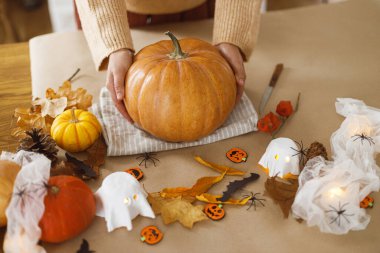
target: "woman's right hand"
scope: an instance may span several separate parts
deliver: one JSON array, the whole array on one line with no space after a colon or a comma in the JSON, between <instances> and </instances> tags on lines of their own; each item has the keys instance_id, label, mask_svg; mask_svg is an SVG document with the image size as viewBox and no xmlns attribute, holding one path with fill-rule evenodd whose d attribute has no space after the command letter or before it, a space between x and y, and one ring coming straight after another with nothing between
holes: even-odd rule
<instances>
[{"instance_id":1,"label":"woman's right hand","mask_svg":"<svg viewBox=\"0 0 380 253\"><path fill-rule=\"evenodd\" d=\"M125 79L129 68L132 64L133 60L133 52L127 49L121 49L114 52L109 56L109 61L108 65L106 86L110 93L113 101L115 105L118 110L129 122L134 123L127 111L124 105L123 100L125 97Z\"/></svg>"}]
</instances>

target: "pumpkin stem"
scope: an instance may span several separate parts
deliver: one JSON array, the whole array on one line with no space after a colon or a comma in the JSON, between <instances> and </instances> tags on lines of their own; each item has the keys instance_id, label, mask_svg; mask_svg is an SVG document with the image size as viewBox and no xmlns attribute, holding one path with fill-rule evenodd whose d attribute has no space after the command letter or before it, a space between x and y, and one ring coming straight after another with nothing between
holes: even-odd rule
<instances>
[{"instance_id":1,"label":"pumpkin stem","mask_svg":"<svg viewBox=\"0 0 380 253\"><path fill-rule=\"evenodd\" d=\"M186 58L188 54L182 51L180 44L178 40L174 35L174 34L169 31L165 32L165 35L168 35L172 41L173 42L174 50L169 56L172 59L182 59Z\"/></svg>"},{"instance_id":2,"label":"pumpkin stem","mask_svg":"<svg viewBox=\"0 0 380 253\"><path fill-rule=\"evenodd\" d=\"M57 195L59 193L60 189L59 187L52 185L54 186L50 186L50 190L53 195Z\"/></svg>"},{"instance_id":3,"label":"pumpkin stem","mask_svg":"<svg viewBox=\"0 0 380 253\"><path fill-rule=\"evenodd\" d=\"M73 123L77 123L80 121L76 118L75 113L75 108L71 108L71 114L72 118L70 122Z\"/></svg>"}]
</instances>

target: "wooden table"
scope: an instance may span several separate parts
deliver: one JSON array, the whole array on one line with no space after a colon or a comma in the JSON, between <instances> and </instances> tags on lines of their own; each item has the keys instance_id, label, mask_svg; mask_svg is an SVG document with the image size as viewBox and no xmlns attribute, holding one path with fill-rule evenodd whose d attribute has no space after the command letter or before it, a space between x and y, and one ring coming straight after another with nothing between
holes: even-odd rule
<instances>
[{"instance_id":1,"label":"wooden table","mask_svg":"<svg viewBox=\"0 0 380 253\"><path fill-rule=\"evenodd\" d=\"M17 143L10 135L10 129L12 120L16 123L12 116L16 107L26 107L30 106L31 96L31 78L30 71L29 48L28 43L19 43L17 44L10 44L0 45L0 88L1 86L0 95L0 150L11 150L16 147Z\"/></svg>"}]
</instances>

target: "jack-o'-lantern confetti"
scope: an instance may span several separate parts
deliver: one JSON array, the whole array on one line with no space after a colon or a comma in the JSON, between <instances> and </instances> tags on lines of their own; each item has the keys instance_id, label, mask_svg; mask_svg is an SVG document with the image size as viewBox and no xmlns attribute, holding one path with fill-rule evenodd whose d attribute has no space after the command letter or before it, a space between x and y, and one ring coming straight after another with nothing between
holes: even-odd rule
<instances>
[{"instance_id":1,"label":"jack-o'-lantern confetti","mask_svg":"<svg viewBox=\"0 0 380 253\"><path fill-rule=\"evenodd\" d=\"M370 196L369 195L365 197L360 203L360 207L363 208L372 208L374 205L374 199Z\"/></svg>"},{"instance_id":2,"label":"jack-o'-lantern confetti","mask_svg":"<svg viewBox=\"0 0 380 253\"><path fill-rule=\"evenodd\" d=\"M152 245L159 243L163 238L163 234L156 226L150 225L152 226L148 226L142 229L140 234L141 236L140 240L145 243Z\"/></svg>"},{"instance_id":3,"label":"jack-o'-lantern confetti","mask_svg":"<svg viewBox=\"0 0 380 253\"><path fill-rule=\"evenodd\" d=\"M232 148L226 153L226 157L231 161L235 163L237 163L246 162L248 157L247 153L243 150L239 148Z\"/></svg>"},{"instance_id":4,"label":"jack-o'-lantern confetti","mask_svg":"<svg viewBox=\"0 0 380 253\"><path fill-rule=\"evenodd\" d=\"M224 218L225 216L225 210L224 210L222 205L221 204L217 204L209 203L210 204L206 204L204 208L204 212L208 218L212 219L210 220L218 221Z\"/></svg>"},{"instance_id":5,"label":"jack-o'-lantern confetti","mask_svg":"<svg viewBox=\"0 0 380 253\"><path fill-rule=\"evenodd\" d=\"M136 167L137 168L132 168L124 170L127 174L128 173L134 177L139 181L143 179L144 175L143 171L140 168Z\"/></svg>"}]
</instances>

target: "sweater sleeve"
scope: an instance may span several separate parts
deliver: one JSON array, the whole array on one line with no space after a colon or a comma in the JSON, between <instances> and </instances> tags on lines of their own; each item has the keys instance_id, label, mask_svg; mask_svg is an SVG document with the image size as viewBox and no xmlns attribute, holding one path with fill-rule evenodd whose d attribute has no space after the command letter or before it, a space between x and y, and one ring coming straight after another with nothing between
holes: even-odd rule
<instances>
[{"instance_id":1,"label":"sweater sleeve","mask_svg":"<svg viewBox=\"0 0 380 253\"><path fill-rule=\"evenodd\" d=\"M103 70L107 68L109 55L114 51L125 48L134 51L127 16L127 12L125 0L75 0L83 29L83 30L93 58L97 70Z\"/></svg>"},{"instance_id":2,"label":"sweater sleeve","mask_svg":"<svg viewBox=\"0 0 380 253\"><path fill-rule=\"evenodd\" d=\"M246 61L251 55L257 40L260 21L260 14L261 0L216 0L214 25L213 34L213 44L216 45L224 42L233 44L239 47Z\"/></svg>"}]
</instances>

